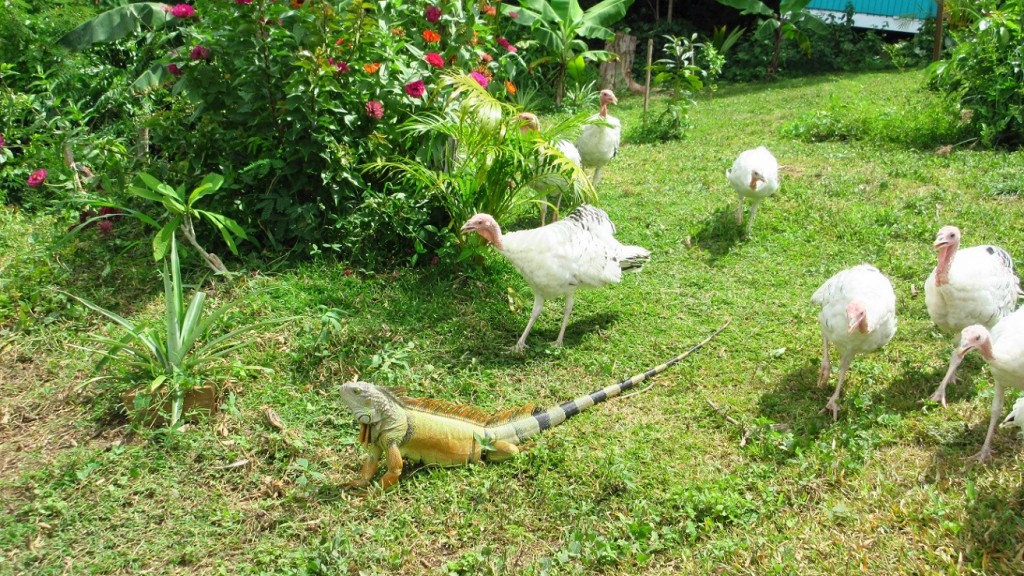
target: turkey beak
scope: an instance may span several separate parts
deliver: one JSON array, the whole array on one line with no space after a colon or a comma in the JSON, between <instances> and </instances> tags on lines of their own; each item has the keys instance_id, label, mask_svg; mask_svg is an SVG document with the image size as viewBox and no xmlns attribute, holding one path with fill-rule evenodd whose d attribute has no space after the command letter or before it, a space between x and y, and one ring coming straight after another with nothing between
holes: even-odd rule
<instances>
[{"instance_id":1,"label":"turkey beak","mask_svg":"<svg viewBox=\"0 0 1024 576\"><path fill-rule=\"evenodd\" d=\"M957 350L957 354L960 359L964 358L974 347L966 343L965 343Z\"/></svg>"},{"instance_id":2,"label":"turkey beak","mask_svg":"<svg viewBox=\"0 0 1024 576\"><path fill-rule=\"evenodd\" d=\"M474 225L470 222L466 222L461 228L460 231L463 232L470 232L475 230L476 229Z\"/></svg>"},{"instance_id":3,"label":"turkey beak","mask_svg":"<svg viewBox=\"0 0 1024 576\"><path fill-rule=\"evenodd\" d=\"M848 333L851 334L858 331L866 333L867 332L866 319L865 314L861 313L850 318L848 324Z\"/></svg>"},{"instance_id":4,"label":"turkey beak","mask_svg":"<svg viewBox=\"0 0 1024 576\"><path fill-rule=\"evenodd\" d=\"M609 99L609 103L618 105L617 96L616 98L613 94Z\"/></svg>"},{"instance_id":5,"label":"turkey beak","mask_svg":"<svg viewBox=\"0 0 1024 576\"><path fill-rule=\"evenodd\" d=\"M949 240L944 234L938 235L933 244L933 247L938 250L945 247L949 244Z\"/></svg>"},{"instance_id":6,"label":"turkey beak","mask_svg":"<svg viewBox=\"0 0 1024 576\"><path fill-rule=\"evenodd\" d=\"M751 190L756 190L757 186L757 182L766 182L764 178L756 172L752 174L749 186Z\"/></svg>"}]
</instances>

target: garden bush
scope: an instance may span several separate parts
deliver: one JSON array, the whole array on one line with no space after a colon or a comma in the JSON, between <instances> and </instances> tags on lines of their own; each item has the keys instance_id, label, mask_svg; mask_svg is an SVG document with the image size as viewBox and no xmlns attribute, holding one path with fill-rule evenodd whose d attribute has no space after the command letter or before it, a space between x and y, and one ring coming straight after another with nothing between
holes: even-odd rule
<instances>
[{"instance_id":1,"label":"garden bush","mask_svg":"<svg viewBox=\"0 0 1024 576\"><path fill-rule=\"evenodd\" d=\"M984 0L967 8L974 19L974 25L949 32L956 43L949 57L936 63L930 70L932 84L959 107L963 119L968 120L985 145L1020 146L1024 141L1024 69L1021 64L1024 53L1024 3L1020 0Z\"/></svg>"}]
</instances>

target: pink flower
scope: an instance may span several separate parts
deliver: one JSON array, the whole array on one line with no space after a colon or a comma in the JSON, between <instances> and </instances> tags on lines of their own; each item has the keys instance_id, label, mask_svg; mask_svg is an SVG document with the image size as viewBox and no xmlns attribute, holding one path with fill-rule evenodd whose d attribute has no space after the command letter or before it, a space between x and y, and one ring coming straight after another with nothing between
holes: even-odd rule
<instances>
[{"instance_id":1,"label":"pink flower","mask_svg":"<svg viewBox=\"0 0 1024 576\"><path fill-rule=\"evenodd\" d=\"M200 60L204 60L208 58L210 53L209 49L206 48L200 45L197 45L191 50L190 55L191 60L196 61Z\"/></svg>"},{"instance_id":2,"label":"pink flower","mask_svg":"<svg viewBox=\"0 0 1024 576\"><path fill-rule=\"evenodd\" d=\"M6 143L2 135L0 135L0 148L2 148L6 146Z\"/></svg>"},{"instance_id":3,"label":"pink flower","mask_svg":"<svg viewBox=\"0 0 1024 576\"><path fill-rule=\"evenodd\" d=\"M428 22L433 23L437 22L440 18L442 14L441 8L434 6L428 6L425 10L425 18Z\"/></svg>"},{"instance_id":4,"label":"pink flower","mask_svg":"<svg viewBox=\"0 0 1024 576\"><path fill-rule=\"evenodd\" d=\"M440 54L435 52L431 52L426 55L424 59L429 65L440 68L444 67L445 63L444 59Z\"/></svg>"},{"instance_id":5,"label":"pink flower","mask_svg":"<svg viewBox=\"0 0 1024 576\"><path fill-rule=\"evenodd\" d=\"M517 48L508 41L503 37L499 37L496 42L508 51L508 52L513 53L517 53Z\"/></svg>"},{"instance_id":6,"label":"pink flower","mask_svg":"<svg viewBox=\"0 0 1024 576\"><path fill-rule=\"evenodd\" d=\"M413 98L421 98L425 92L425 86L424 82L420 80L416 80L405 85L405 90L408 95Z\"/></svg>"},{"instance_id":7,"label":"pink flower","mask_svg":"<svg viewBox=\"0 0 1024 576\"><path fill-rule=\"evenodd\" d=\"M484 88L487 88L489 81L487 77L482 74L478 72L473 72L468 75Z\"/></svg>"},{"instance_id":8,"label":"pink flower","mask_svg":"<svg viewBox=\"0 0 1024 576\"><path fill-rule=\"evenodd\" d=\"M96 225L100 232L104 235L110 235L113 231L113 222L108 219L97 221Z\"/></svg>"},{"instance_id":9,"label":"pink flower","mask_svg":"<svg viewBox=\"0 0 1024 576\"><path fill-rule=\"evenodd\" d=\"M44 169L39 169L32 173L29 177L27 181L28 186L32 188L39 187L46 179L47 175L47 171Z\"/></svg>"},{"instance_id":10,"label":"pink flower","mask_svg":"<svg viewBox=\"0 0 1024 576\"><path fill-rule=\"evenodd\" d=\"M371 100L366 103L365 108L367 115L373 118L378 120L382 118L384 114L384 110L383 106L381 102L375 100Z\"/></svg>"},{"instance_id":11,"label":"pink flower","mask_svg":"<svg viewBox=\"0 0 1024 576\"><path fill-rule=\"evenodd\" d=\"M172 63L168 65L167 69L172 75L176 77L181 76L183 72L182 72L181 68L177 65Z\"/></svg>"},{"instance_id":12,"label":"pink flower","mask_svg":"<svg viewBox=\"0 0 1024 576\"><path fill-rule=\"evenodd\" d=\"M196 13L195 9L191 5L182 3L183 4L178 4L172 7L170 11L173 16L177 18L189 18L193 17Z\"/></svg>"},{"instance_id":13,"label":"pink flower","mask_svg":"<svg viewBox=\"0 0 1024 576\"><path fill-rule=\"evenodd\" d=\"M509 18L514 19L518 19L519 15L519 13L515 11L511 11L507 14Z\"/></svg>"},{"instance_id":14,"label":"pink flower","mask_svg":"<svg viewBox=\"0 0 1024 576\"><path fill-rule=\"evenodd\" d=\"M235 3L239 5L246 5L251 4L253 0L235 0Z\"/></svg>"},{"instance_id":15,"label":"pink flower","mask_svg":"<svg viewBox=\"0 0 1024 576\"><path fill-rule=\"evenodd\" d=\"M337 73L344 73L350 70L349 64L345 61L336 61L332 58L328 58L328 63L336 68Z\"/></svg>"}]
</instances>

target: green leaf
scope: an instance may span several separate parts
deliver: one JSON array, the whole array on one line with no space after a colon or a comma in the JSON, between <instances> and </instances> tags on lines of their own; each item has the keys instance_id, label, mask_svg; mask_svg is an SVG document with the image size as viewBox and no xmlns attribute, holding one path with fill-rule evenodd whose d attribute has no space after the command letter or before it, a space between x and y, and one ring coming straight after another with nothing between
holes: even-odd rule
<instances>
[{"instance_id":1,"label":"green leaf","mask_svg":"<svg viewBox=\"0 0 1024 576\"><path fill-rule=\"evenodd\" d=\"M191 194L188 200L188 205L191 206L198 200L203 197L217 191L224 184L224 177L219 174L208 174L202 181L200 185Z\"/></svg>"},{"instance_id":2,"label":"green leaf","mask_svg":"<svg viewBox=\"0 0 1024 576\"><path fill-rule=\"evenodd\" d=\"M109 43L133 34L138 34L144 29L160 29L169 21L175 19L170 13L166 4L146 2L130 4L109 10L84 23L66 34L58 41L63 47L73 50L81 50L98 43Z\"/></svg>"},{"instance_id":3,"label":"green leaf","mask_svg":"<svg viewBox=\"0 0 1024 576\"><path fill-rule=\"evenodd\" d=\"M156 261L161 260L166 255L175 232L182 222L183 216L177 216L169 222L154 236L153 243L153 254Z\"/></svg>"},{"instance_id":4,"label":"green leaf","mask_svg":"<svg viewBox=\"0 0 1024 576\"><path fill-rule=\"evenodd\" d=\"M718 0L719 3L728 6L741 10L741 14L746 15L757 15L771 18L775 17L775 13L763 2L759 0Z\"/></svg>"}]
</instances>

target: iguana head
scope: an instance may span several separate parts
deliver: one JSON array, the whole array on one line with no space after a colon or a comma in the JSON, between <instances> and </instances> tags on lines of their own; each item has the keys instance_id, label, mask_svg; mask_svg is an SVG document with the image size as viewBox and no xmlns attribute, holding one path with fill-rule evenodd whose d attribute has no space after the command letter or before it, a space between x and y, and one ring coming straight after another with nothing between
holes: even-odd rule
<instances>
[{"instance_id":1,"label":"iguana head","mask_svg":"<svg viewBox=\"0 0 1024 576\"><path fill-rule=\"evenodd\" d=\"M360 424L370 424L378 422L383 419L388 407L393 402L386 393L370 383L357 381L343 384L340 391L341 398Z\"/></svg>"}]
</instances>

